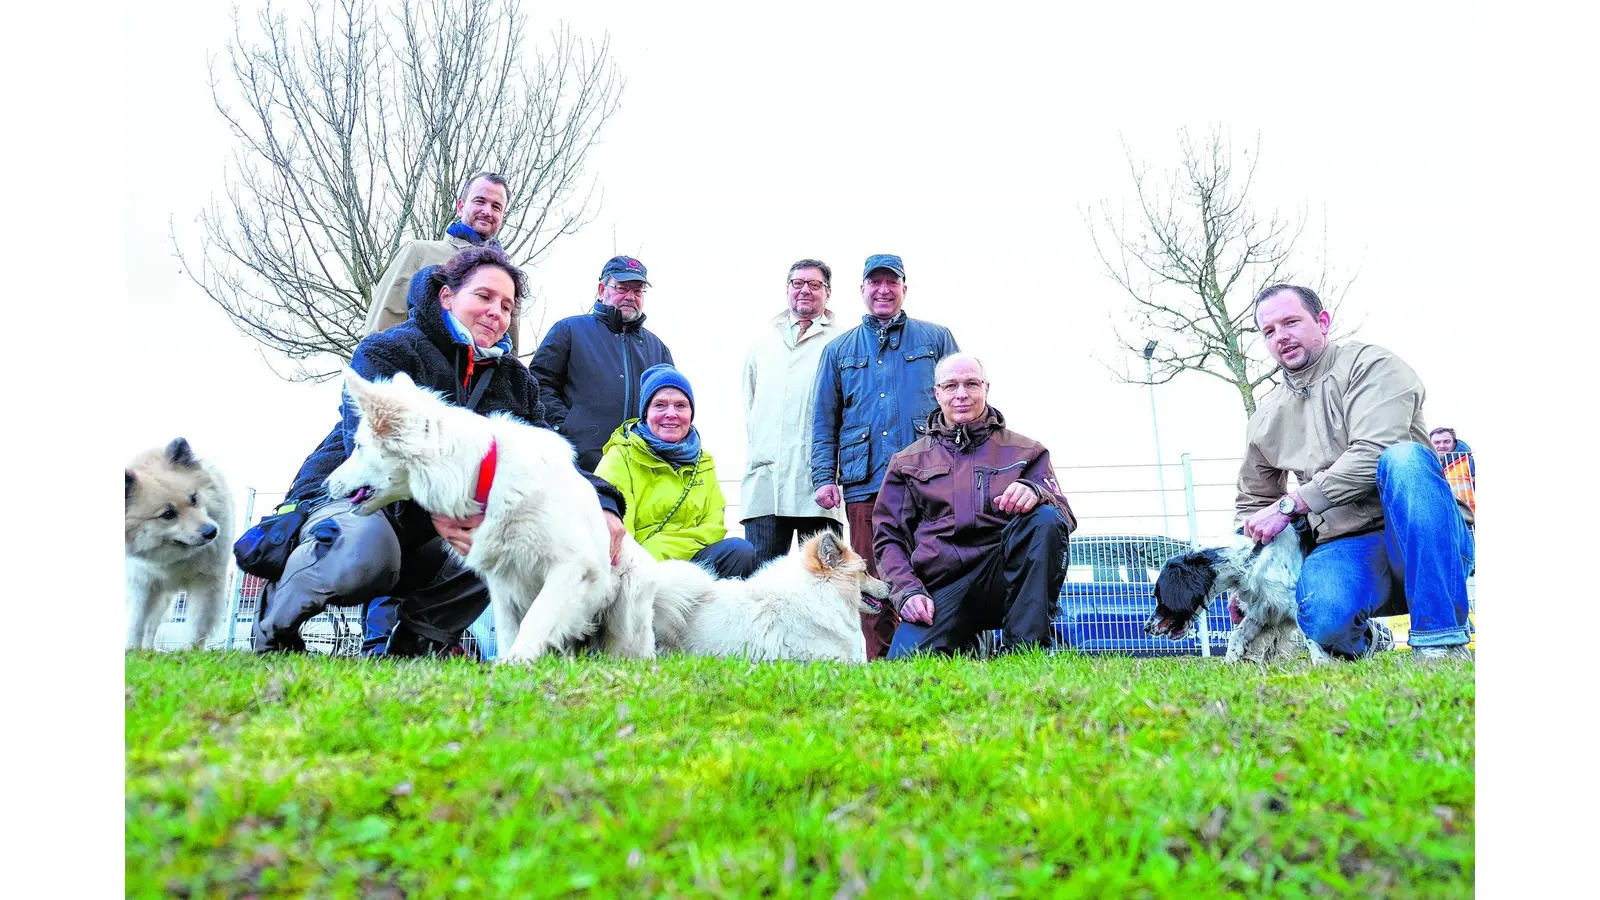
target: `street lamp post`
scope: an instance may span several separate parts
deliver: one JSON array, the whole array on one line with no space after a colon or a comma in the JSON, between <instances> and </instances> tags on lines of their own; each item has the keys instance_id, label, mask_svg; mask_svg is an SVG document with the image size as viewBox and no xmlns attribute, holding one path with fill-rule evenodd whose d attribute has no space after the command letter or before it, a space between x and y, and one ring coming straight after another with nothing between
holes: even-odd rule
<instances>
[{"instance_id":1,"label":"street lamp post","mask_svg":"<svg viewBox=\"0 0 1600 900\"><path fill-rule=\"evenodd\" d=\"M1163 520L1163 536L1170 536L1171 532L1164 481L1164 474L1159 439L1159 430L1154 392L1152 360L1159 341L1151 340L1146 343L1143 353L1147 369L1147 384L1149 388L1156 457L1159 491L1161 500Z\"/></svg>"}]
</instances>

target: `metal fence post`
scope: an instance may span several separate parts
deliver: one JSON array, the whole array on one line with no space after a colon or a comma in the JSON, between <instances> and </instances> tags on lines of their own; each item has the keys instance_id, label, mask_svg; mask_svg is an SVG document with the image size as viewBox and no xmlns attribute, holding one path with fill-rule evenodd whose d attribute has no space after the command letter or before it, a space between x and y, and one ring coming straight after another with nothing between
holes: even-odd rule
<instances>
[{"instance_id":1,"label":"metal fence post","mask_svg":"<svg viewBox=\"0 0 1600 900\"><path fill-rule=\"evenodd\" d=\"M242 601L243 579L236 569L230 572L230 577L232 584L232 597L233 601L229 615L228 630L226 649L234 650L235 631L239 615L239 611ZM252 487L247 489L247 501L245 509L244 522L246 529L250 527L253 521L253 510L257 491Z\"/></svg>"},{"instance_id":2,"label":"metal fence post","mask_svg":"<svg viewBox=\"0 0 1600 900\"><path fill-rule=\"evenodd\" d=\"M1192 549L1199 549L1198 516L1191 459L1191 455L1186 452L1181 455L1184 480L1185 501L1189 531L1189 538ZM1209 613L1209 597L1207 607L1203 610L1199 618L1199 634L1202 657L1211 657L1208 617Z\"/></svg>"}]
</instances>

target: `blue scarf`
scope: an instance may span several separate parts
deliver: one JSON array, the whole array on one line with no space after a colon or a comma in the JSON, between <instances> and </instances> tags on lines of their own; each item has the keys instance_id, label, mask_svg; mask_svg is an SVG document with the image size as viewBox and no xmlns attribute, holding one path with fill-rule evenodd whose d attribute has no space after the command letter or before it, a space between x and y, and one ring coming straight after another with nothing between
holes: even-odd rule
<instances>
[{"instance_id":1,"label":"blue scarf","mask_svg":"<svg viewBox=\"0 0 1600 900\"><path fill-rule=\"evenodd\" d=\"M701 441L697 430L692 424L687 436L681 441L674 443L662 441L651 432L644 419L638 419L631 430L644 440L654 455L675 468L695 463L701 455Z\"/></svg>"},{"instance_id":2,"label":"blue scarf","mask_svg":"<svg viewBox=\"0 0 1600 900\"><path fill-rule=\"evenodd\" d=\"M447 228L447 234L466 241L474 245L486 245L501 249L501 245L494 239L487 239L461 221L455 220Z\"/></svg>"},{"instance_id":3,"label":"blue scarf","mask_svg":"<svg viewBox=\"0 0 1600 900\"><path fill-rule=\"evenodd\" d=\"M457 343L464 344L472 349L475 363L498 358L510 352L512 345L509 331L493 346L486 348L477 345L469 329L457 319L452 311L440 308L446 325Z\"/></svg>"}]
</instances>

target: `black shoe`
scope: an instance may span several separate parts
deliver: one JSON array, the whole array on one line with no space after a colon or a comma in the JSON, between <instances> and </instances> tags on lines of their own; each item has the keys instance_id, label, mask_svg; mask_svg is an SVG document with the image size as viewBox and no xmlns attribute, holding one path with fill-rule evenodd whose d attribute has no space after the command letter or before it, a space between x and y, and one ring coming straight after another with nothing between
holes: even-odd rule
<instances>
[{"instance_id":1,"label":"black shoe","mask_svg":"<svg viewBox=\"0 0 1600 900\"><path fill-rule=\"evenodd\" d=\"M394 657L434 657L443 655L448 650L448 646L440 642L429 639L415 632L403 622L398 623L391 633L382 655Z\"/></svg>"}]
</instances>

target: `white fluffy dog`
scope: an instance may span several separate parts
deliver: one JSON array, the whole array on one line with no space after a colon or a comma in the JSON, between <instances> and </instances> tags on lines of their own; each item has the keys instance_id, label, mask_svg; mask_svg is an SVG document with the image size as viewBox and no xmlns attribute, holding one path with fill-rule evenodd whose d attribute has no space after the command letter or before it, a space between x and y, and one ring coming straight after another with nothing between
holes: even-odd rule
<instances>
[{"instance_id":1,"label":"white fluffy dog","mask_svg":"<svg viewBox=\"0 0 1600 900\"><path fill-rule=\"evenodd\" d=\"M498 662L531 660L547 652L567 649L602 625L606 652L638 658L654 657L652 583L639 576L655 563L637 542L626 538L618 566L610 566L609 536L595 490L574 465L574 448L560 435L499 413L486 417L449 404L400 372L389 382L369 382L347 368L345 387L361 412L354 453L327 478L330 495L355 499L359 514L371 514L396 501L411 499L430 513L457 518L484 513L464 564L481 576L489 589L499 648ZM493 474L484 505L475 500L486 469Z\"/></svg>"},{"instance_id":2,"label":"white fluffy dog","mask_svg":"<svg viewBox=\"0 0 1600 900\"><path fill-rule=\"evenodd\" d=\"M1231 631L1224 661L1232 663L1247 659L1264 663L1296 655L1309 645L1298 628L1295 590L1304 557L1299 532L1292 526L1286 527L1267 545L1258 548L1252 539L1237 535L1229 545L1196 551L1166 562L1155 586L1156 609L1143 628L1148 635L1180 639L1188 634L1195 615L1202 615L1211 596L1230 590L1244 618ZM1321 656L1319 647L1309 647L1313 659Z\"/></svg>"},{"instance_id":3,"label":"white fluffy dog","mask_svg":"<svg viewBox=\"0 0 1600 900\"><path fill-rule=\"evenodd\" d=\"M859 614L881 609L862 598L863 592L879 600L889 597L890 586L867 573L865 560L829 530L809 538L797 551L770 562L746 579L718 579L696 564L671 559L656 565L655 628L658 648L693 654L766 660L833 660L866 663L866 648Z\"/></svg>"}]
</instances>

